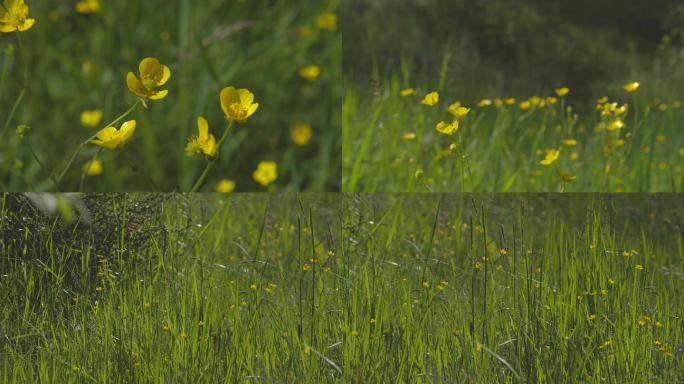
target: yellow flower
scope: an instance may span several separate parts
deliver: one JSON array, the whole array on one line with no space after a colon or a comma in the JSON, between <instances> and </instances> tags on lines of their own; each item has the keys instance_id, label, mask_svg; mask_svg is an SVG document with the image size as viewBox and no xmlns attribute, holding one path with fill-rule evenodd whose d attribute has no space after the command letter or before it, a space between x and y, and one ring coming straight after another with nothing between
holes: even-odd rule
<instances>
[{"instance_id":1,"label":"yellow flower","mask_svg":"<svg viewBox=\"0 0 684 384\"><path fill-rule=\"evenodd\" d=\"M642 265L638 264L635 266L635 270L640 271L644 269L644 267Z\"/></svg>"},{"instance_id":2,"label":"yellow flower","mask_svg":"<svg viewBox=\"0 0 684 384\"><path fill-rule=\"evenodd\" d=\"M521 110L525 110L530 109L532 105L530 101L528 100L526 100L519 103L519 107Z\"/></svg>"},{"instance_id":3,"label":"yellow flower","mask_svg":"<svg viewBox=\"0 0 684 384\"><path fill-rule=\"evenodd\" d=\"M319 66L315 65L308 65L299 69L299 75L303 78L307 80L312 82L316 80L319 76L321 72L321 70Z\"/></svg>"},{"instance_id":4,"label":"yellow flower","mask_svg":"<svg viewBox=\"0 0 684 384\"><path fill-rule=\"evenodd\" d=\"M661 143L665 141L666 140L666 136L662 134L657 134L656 137L656 141Z\"/></svg>"},{"instance_id":5,"label":"yellow flower","mask_svg":"<svg viewBox=\"0 0 684 384\"><path fill-rule=\"evenodd\" d=\"M423 104L429 106L433 106L437 104L439 100L439 96L438 92L434 91L431 92L425 95L421 102Z\"/></svg>"},{"instance_id":6,"label":"yellow flower","mask_svg":"<svg viewBox=\"0 0 684 384\"><path fill-rule=\"evenodd\" d=\"M407 132L402 134L403 139L408 140L414 140L416 138L416 134L413 132Z\"/></svg>"},{"instance_id":7,"label":"yellow flower","mask_svg":"<svg viewBox=\"0 0 684 384\"><path fill-rule=\"evenodd\" d=\"M449 106L447 110L450 113L455 117L458 118L462 118L466 116L471 110L471 109L463 106L462 107L460 102L456 101Z\"/></svg>"},{"instance_id":8,"label":"yellow flower","mask_svg":"<svg viewBox=\"0 0 684 384\"><path fill-rule=\"evenodd\" d=\"M591 321L593 321L597 319L597 315L596 314L593 314L589 315L588 319Z\"/></svg>"},{"instance_id":9,"label":"yellow flower","mask_svg":"<svg viewBox=\"0 0 684 384\"><path fill-rule=\"evenodd\" d=\"M630 93L634 92L639 88L640 84L639 82L630 82L632 83L625 84L623 87L624 90Z\"/></svg>"},{"instance_id":10,"label":"yellow flower","mask_svg":"<svg viewBox=\"0 0 684 384\"><path fill-rule=\"evenodd\" d=\"M549 105L553 105L557 103L557 98L555 97L547 97L546 99L546 103Z\"/></svg>"},{"instance_id":11,"label":"yellow flower","mask_svg":"<svg viewBox=\"0 0 684 384\"><path fill-rule=\"evenodd\" d=\"M412 96L414 93L415 95L415 89L411 88L406 88L401 90L400 91L400 96L405 97Z\"/></svg>"},{"instance_id":12,"label":"yellow flower","mask_svg":"<svg viewBox=\"0 0 684 384\"><path fill-rule=\"evenodd\" d=\"M607 103L609 100L607 96L605 96L597 100L597 105L601 105Z\"/></svg>"},{"instance_id":13,"label":"yellow flower","mask_svg":"<svg viewBox=\"0 0 684 384\"><path fill-rule=\"evenodd\" d=\"M115 127L107 127L99 131L96 135L96 139L89 141L93 144L109 149L115 149L121 146L131 138L136 128L136 120L131 120L123 123L118 131Z\"/></svg>"},{"instance_id":14,"label":"yellow flower","mask_svg":"<svg viewBox=\"0 0 684 384\"><path fill-rule=\"evenodd\" d=\"M556 89L555 88L555 92L559 97L563 97L567 95L570 91L571 90L567 87L560 87Z\"/></svg>"},{"instance_id":15,"label":"yellow flower","mask_svg":"<svg viewBox=\"0 0 684 384\"><path fill-rule=\"evenodd\" d=\"M101 5L99 0L81 0L76 4L75 8L77 12L82 13L95 13L100 11Z\"/></svg>"},{"instance_id":16,"label":"yellow flower","mask_svg":"<svg viewBox=\"0 0 684 384\"><path fill-rule=\"evenodd\" d=\"M190 138L186 147L186 154L189 156L193 156L196 154L202 153L208 156L215 156L218 150L217 143L214 135L209 132L208 122L204 117L200 116L197 120L198 130L198 135Z\"/></svg>"},{"instance_id":17,"label":"yellow flower","mask_svg":"<svg viewBox=\"0 0 684 384\"><path fill-rule=\"evenodd\" d=\"M100 123L103 115L101 110L86 110L81 113L80 117L80 121L83 126L93 128L97 127Z\"/></svg>"},{"instance_id":18,"label":"yellow flower","mask_svg":"<svg viewBox=\"0 0 684 384\"><path fill-rule=\"evenodd\" d=\"M103 164L101 160L97 159L94 159L96 160L86 162L83 167L83 171L86 175L91 176L97 176L102 174L103 172Z\"/></svg>"},{"instance_id":19,"label":"yellow flower","mask_svg":"<svg viewBox=\"0 0 684 384\"><path fill-rule=\"evenodd\" d=\"M682 157L684 157L684 147L683 147L679 149L679 155Z\"/></svg>"},{"instance_id":20,"label":"yellow flower","mask_svg":"<svg viewBox=\"0 0 684 384\"><path fill-rule=\"evenodd\" d=\"M259 108L259 103L254 103L254 94L246 89L237 89L231 86L223 89L220 94L221 106L228 121L236 121L239 123L243 123Z\"/></svg>"},{"instance_id":21,"label":"yellow flower","mask_svg":"<svg viewBox=\"0 0 684 384\"><path fill-rule=\"evenodd\" d=\"M436 125L436 130L441 133L448 135L452 135L456 132L458 131L459 126L459 122L458 120L454 120L451 124L441 121Z\"/></svg>"},{"instance_id":22,"label":"yellow flower","mask_svg":"<svg viewBox=\"0 0 684 384\"><path fill-rule=\"evenodd\" d=\"M578 145L577 144L577 140L573 139L566 139L562 141L562 145L570 147Z\"/></svg>"},{"instance_id":23,"label":"yellow flower","mask_svg":"<svg viewBox=\"0 0 684 384\"><path fill-rule=\"evenodd\" d=\"M326 12L316 17L316 23L319 28L325 30L332 32L336 31L337 29L338 20L336 14L330 12Z\"/></svg>"},{"instance_id":24,"label":"yellow flower","mask_svg":"<svg viewBox=\"0 0 684 384\"><path fill-rule=\"evenodd\" d=\"M487 98L480 100L477 104L478 107L486 107L492 105L492 101L489 99L485 99Z\"/></svg>"},{"instance_id":25,"label":"yellow flower","mask_svg":"<svg viewBox=\"0 0 684 384\"><path fill-rule=\"evenodd\" d=\"M253 173L253 177L256 182L263 186L267 186L277 179L277 163L270 161L263 161L258 164L257 169Z\"/></svg>"},{"instance_id":26,"label":"yellow flower","mask_svg":"<svg viewBox=\"0 0 684 384\"><path fill-rule=\"evenodd\" d=\"M515 104L516 100L516 99L512 97L509 97L504 100L505 104L510 105L511 105Z\"/></svg>"},{"instance_id":27,"label":"yellow flower","mask_svg":"<svg viewBox=\"0 0 684 384\"><path fill-rule=\"evenodd\" d=\"M547 166L552 164L553 163L558 159L560 155L560 151L558 150L548 150L544 159L540 161L540 164L543 165Z\"/></svg>"},{"instance_id":28,"label":"yellow flower","mask_svg":"<svg viewBox=\"0 0 684 384\"><path fill-rule=\"evenodd\" d=\"M140 62L139 66L140 80L133 72L129 72L126 79L128 88L131 92L144 99L159 100L164 98L168 95L168 90L157 90L156 88L163 86L169 79L171 75L170 69L165 65L161 64L157 58L145 58Z\"/></svg>"},{"instance_id":29,"label":"yellow flower","mask_svg":"<svg viewBox=\"0 0 684 384\"><path fill-rule=\"evenodd\" d=\"M540 105L542 101L541 97L535 95L535 96L530 97L529 100L530 104L535 106Z\"/></svg>"},{"instance_id":30,"label":"yellow flower","mask_svg":"<svg viewBox=\"0 0 684 384\"><path fill-rule=\"evenodd\" d=\"M613 131L621 129L625 127L626 126L623 120L621 119L616 119L608 123L607 128L609 131Z\"/></svg>"},{"instance_id":31,"label":"yellow flower","mask_svg":"<svg viewBox=\"0 0 684 384\"><path fill-rule=\"evenodd\" d=\"M18 31L25 31L29 29L34 25L35 21L33 18L28 18L29 8L24 2L24 0L4 0L4 6L0 7L0 32L8 33Z\"/></svg>"},{"instance_id":32,"label":"yellow flower","mask_svg":"<svg viewBox=\"0 0 684 384\"><path fill-rule=\"evenodd\" d=\"M312 136L312 129L310 124L306 123L295 123L291 128L291 137L294 143L300 146L306 145L310 140Z\"/></svg>"}]
</instances>

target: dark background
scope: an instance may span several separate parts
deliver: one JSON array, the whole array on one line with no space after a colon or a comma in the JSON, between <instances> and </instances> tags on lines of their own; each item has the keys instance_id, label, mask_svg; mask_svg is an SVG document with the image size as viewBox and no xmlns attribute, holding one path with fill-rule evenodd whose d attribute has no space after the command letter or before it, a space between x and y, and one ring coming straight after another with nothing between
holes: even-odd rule
<instances>
[{"instance_id":1,"label":"dark background","mask_svg":"<svg viewBox=\"0 0 684 384\"><path fill-rule=\"evenodd\" d=\"M572 97L589 97L625 81L638 80L663 90L684 79L682 40L684 21L684 5L674 0L643 1L639 0L522 0L347 0L343 10L343 29L344 73L347 79L359 83L380 80L392 72L401 73L404 83L419 77L435 79L441 74L449 79L446 84L458 83L460 87L483 93L493 89L510 92L537 92L564 84L572 87Z\"/></svg>"}]
</instances>

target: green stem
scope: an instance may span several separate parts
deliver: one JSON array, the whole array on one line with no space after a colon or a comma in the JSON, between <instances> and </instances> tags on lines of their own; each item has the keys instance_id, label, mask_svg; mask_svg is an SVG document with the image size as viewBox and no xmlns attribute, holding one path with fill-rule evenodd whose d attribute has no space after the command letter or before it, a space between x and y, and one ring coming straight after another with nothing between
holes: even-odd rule
<instances>
[{"instance_id":1,"label":"green stem","mask_svg":"<svg viewBox=\"0 0 684 384\"><path fill-rule=\"evenodd\" d=\"M91 140L95 139L98 133L95 133L77 147L67 164L57 179L58 190L61 185L61 182L73 163L75 159L85 145L89 144ZM105 126L106 127L114 126L115 125L122 120L127 116L134 111L134 109L141 103L139 98L129 109L113 121Z\"/></svg>"},{"instance_id":2,"label":"green stem","mask_svg":"<svg viewBox=\"0 0 684 384\"><path fill-rule=\"evenodd\" d=\"M23 99L28 85L28 67L27 63L26 54L23 48L21 41L20 33L17 30L17 42L18 48L22 56L23 76L23 81L22 88L5 123L4 127L0 135L0 141L3 140L9 128L9 126L14 116L19 105Z\"/></svg>"},{"instance_id":3,"label":"green stem","mask_svg":"<svg viewBox=\"0 0 684 384\"><path fill-rule=\"evenodd\" d=\"M218 158L218 154L209 161L200 177L197 180L193 186L190 192L193 193L197 191L202 185L208 174L214 166ZM221 146L223 142L226 138L232 127L234 123L231 121L226 129L225 129L223 134L217 144L217 148L219 148L219 152Z\"/></svg>"},{"instance_id":4,"label":"green stem","mask_svg":"<svg viewBox=\"0 0 684 384\"><path fill-rule=\"evenodd\" d=\"M47 170L42 162L34 151L28 140L26 142L29 150L31 154L34 159L38 164L42 170L48 173L49 178L57 188L58 183L57 182L57 181L52 174L52 173Z\"/></svg>"}]
</instances>

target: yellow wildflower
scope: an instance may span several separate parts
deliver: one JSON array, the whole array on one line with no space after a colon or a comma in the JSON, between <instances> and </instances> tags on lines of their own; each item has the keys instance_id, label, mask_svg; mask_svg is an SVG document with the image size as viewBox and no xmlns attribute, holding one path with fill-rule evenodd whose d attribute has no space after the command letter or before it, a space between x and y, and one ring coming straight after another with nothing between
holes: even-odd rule
<instances>
[{"instance_id":1,"label":"yellow wildflower","mask_svg":"<svg viewBox=\"0 0 684 384\"><path fill-rule=\"evenodd\" d=\"M556 89L555 88L555 92L559 97L563 97L567 95L570 91L571 90L567 87L560 87Z\"/></svg>"},{"instance_id":2,"label":"yellow wildflower","mask_svg":"<svg viewBox=\"0 0 684 384\"><path fill-rule=\"evenodd\" d=\"M555 97L547 97L546 99L546 103L549 105L553 105L557 103L557 98Z\"/></svg>"},{"instance_id":3,"label":"yellow wildflower","mask_svg":"<svg viewBox=\"0 0 684 384\"><path fill-rule=\"evenodd\" d=\"M543 165L547 166L552 164L553 163L559 158L560 154L560 150L548 150L546 154L544 159L540 161L540 164Z\"/></svg>"},{"instance_id":4,"label":"yellow wildflower","mask_svg":"<svg viewBox=\"0 0 684 384\"><path fill-rule=\"evenodd\" d=\"M577 160L579 156L577 152L572 152L570 155L570 159L571 161L575 161Z\"/></svg>"},{"instance_id":5,"label":"yellow wildflower","mask_svg":"<svg viewBox=\"0 0 684 384\"><path fill-rule=\"evenodd\" d=\"M267 186L277 179L277 163L270 161L263 161L258 164L257 169L253 173L253 177L256 182L263 186Z\"/></svg>"},{"instance_id":6,"label":"yellow wildflower","mask_svg":"<svg viewBox=\"0 0 684 384\"><path fill-rule=\"evenodd\" d=\"M416 134L413 132L405 132L407 133L403 133L402 138L406 140L414 140L416 138Z\"/></svg>"},{"instance_id":7,"label":"yellow wildflower","mask_svg":"<svg viewBox=\"0 0 684 384\"><path fill-rule=\"evenodd\" d=\"M542 101L541 97L535 95L529 98L529 102L534 106L540 105Z\"/></svg>"},{"instance_id":8,"label":"yellow wildflower","mask_svg":"<svg viewBox=\"0 0 684 384\"><path fill-rule=\"evenodd\" d=\"M316 17L316 23L319 28L323 30L327 30L328 31L333 32L337 30L338 20L337 15L331 12L326 12Z\"/></svg>"},{"instance_id":9,"label":"yellow wildflower","mask_svg":"<svg viewBox=\"0 0 684 384\"><path fill-rule=\"evenodd\" d=\"M197 118L198 131L198 135L190 138L186 148L186 154L189 156L193 156L196 154L202 153L208 156L215 156L218 150L217 142L213 134L209 133L209 129L207 120L201 116Z\"/></svg>"},{"instance_id":10,"label":"yellow wildflower","mask_svg":"<svg viewBox=\"0 0 684 384\"><path fill-rule=\"evenodd\" d=\"M492 105L492 101L489 99L486 98L481 100L477 103L478 108L479 107L485 107L490 106Z\"/></svg>"},{"instance_id":11,"label":"yellow wildflower","mask_svg":"<svg viewBox=\"0 0 684 384\"><path fill-rule=\"evenodd\" d=\"M512 97L509 97L504 100L505 104L510 105L511 105L515 104L516 100L516 99Z\"/></svg>"},{"instance_id":12,"label":"yellow wildflower","mask_svg":"<svg viewBox=\"0 0 684 384\"><path fill-rule=\"evenodd\" d=\"M99 131L96 135L96 139L89 141L93 144L109 149L115 149L121 146L131 138L136 128L136 120L131 120L123 123L118 131L115 127L107 127Z\"/></svg>"},{"instance_id":13,"label":"yellow wildflower","mask_svg":"<svg viewBox=\"0 0 684 384\"><path fill-rule=\"evenodd\" d=\"M91 176L97 176L102 174L103 172L103 164L101 160L99 159L94 159L96 160L89 161L85 163L83 167L83 171L86 175Z\"/></svg>"},{"instance_id":14,"label":"yellow wildflower","mask_svg":"<svg viewBox=\"0 0 684 384\"><path fill-rule=\"evenodd\" d=\"M294 143L300 146L306 145L310 140L312 136L312 128L310 124L306 123L295 123L291 128L291 137Z\"/></svg>"},{"instance_id":15,"label":"yellow wildflower","mask_svg":"<svg viewBox=\"0 0 684 384\"><path fill-rule=\"evenodd\" d=\"M530 109L532 105L530 101L528 100L526 100L519 103L519 108L522 110L526 110Z\"/></svg>"},{"instance_id":16,"label":"yellow wildflower","mask_svg":"<svg viewBox=\"0 0 684 384\"><path fill-rule=\"evenodd\" d=\"M441 133L448 135L452 135L456 132L458 131L459 126L459 122L458 120L454 120L451 124L441 121L436 125L436 130Z\"/></svg>"},{"instance_id":17,"label":"yellow wildflower","mask_svg":"<svg viewBox=\"0 0 684 384\"><path fill-rule=\"evenodd\" d=\"M18 31L25 31L31 28L34 24L35 20L31 18L28 18L29 8L24 2L24 0L4 0L4 6L0 6L0 32L8 33Z\"/></svg>"},{"instance_id":18,"label":"yellow wildflower","mask_svg":"<svg viewBox=\"0 0 684 384\"><path fill-rule=\"evenodd\" d=\"M452 114L454 117L458 118L462 118L466 116L471 110L470 108L465 107L458 105L460 106L455 106L456 102L448 108L448 112Z\"/></svg>"},{"instance_id":19,"label":"yellow wildflower","mask_svg":"<svg viewBox=\"0 0 684 384\"><path fill-rule=\"evenodd\" d=\"M609 97L605 96L597 100L597 105L601 105L607 103L609 99L607 98Z\"/></svg>"},{"instance_id":20,"label":"yellow wildflower","mask_svg":"<svg viewBox=\"0 0 684 384\"><path fill-rule=\"evenodd\" d=\"M656 137L656 141L661 143L665 141L666 140L666 136L662 134L657 134Z\"/></svg>"},{"instance_id":21,"label":"yellow wildflower","mask_svg":"<svg viewBox=\"0 0 684 384\"><path fill-rule=\"evenodd\" d=\"M171 76L170 70L167 66L160 63L158 59L154 58L144 58L139 65L140 78L139 80L133 72L129 72L126 79L129 90L138 96L144 99L159 100L164 98L168 95L168 90L157 90L157 88L163 86L168 81Z\"/></svg>"},{"instance_id":22,"label":"yellow wildflower","mask_svg":"<svg viewBox=\"0 0 684 384\"><path fill-rule=\"evenodd\" d=\"M642 271L644 269L643 265L638 264L635 266L635 270L640 271Z\"/></svg>"},{"instance_id":23,"label":"yellow wildflower","mask_svg":"<svg viewBox=\"0 0 684 384\"><path fill-rule=\"evenodd\" d=\"M625 84L623 87L624 90L630 93L634 92L639 88L640 84L639 82L630 82L632 83Z\"/></svg>"},{"instance_id":24,"label":"yellow wildflower","mask_svg":"<svg viewBox=\"0 0 684 384\"><path fill-rule=\"evenodd\" d=\"M573 139L566 139L562 141L562 145L570 147L578 145L577 144L577 140Z\"/></svg>"},{"instance_id":25,"label":"yellow wildflower","mask_svg":"<svg viewBox=\"0 0 684 384\"><path fill-rule=\"evenodd\" d=\"M400 91L400 96L405 97L412 96L414 93L415 95L415 89L411 88L406 88L401 90Z\"/></svg>"},{"instance_id":26,"label":"yellow wildflower","mask_svg":"<svg viewBox=\"0 0 684 384\"><path fill-rule=\"evenodd\" d=\"M625 127L626 125L622 119L616 119L608 123L607 128L609 131L613 131L621 129Z\"/></svg>"},{"instance_id":27,"label":"yellow wildflower","mask_svg":"<svg viewBox=\"0 0 684 384\"><path fill-rule=\"evenodd\" d=\"M81 113L80 117L80 121L83 126L93 128L97 127L100 123L103 115L101 110L86 110Z\"/></svg>"},{"instance_id":28,"label":"yellow wildflower","mask_svg":"<svg viewBox=\"0 0 684 384\"><path fill-rule=\"evenodd\" d=\"M438 92L434 91L425 95L421 102L423 104L429 106L433 106L437 104L439 100L439 96Z\"/></svg>"},{"instance_id":29,"label":"yellow wildflower","mask_svg":"<svg viewBox=\"0 0 684 384\"><path fill-rule=\"evenodd\" d=\"M321 72L321 68L319 66L312 64L313 65L308 65L300 68L299 71L299 76L311 82L315 81L319 76Z\"/></svg>"},{"instance_id":30,"label":"yellow wildflower","mask_svg":"<svg viewBox=\"0 0 684 384\"><path fill-rule=\"evenodd\" d=\"M247 89L237 89L232 86L221 89L220 98L221 106L227 120L231 122L236 121L239 123L243 123L259 108L259 103L254 103L254 94Z\"/></svg>"},{"instance_id":31,"label":"yellow wildflower","mask_svg":"<svg viewBox=\"0 0 684 384\"><path fill-rule=\"evenodd\" d=\"M591 314L590 316L589 314L588 320L593 321L597 319L597 315L595 314Z\"/></svg>"},{"instance_id":32,"label":"yellow wildflower","mask_svg":"<svg viewBox=\"0 0 684 384\"><path fill-rule=\"evenodd\" d=\"M75 8L78 13L85 13L83 14L92 13L96 13L100 11L101 5L99 0L82 0L75 4Z\"/></svg>"}]
</instances>

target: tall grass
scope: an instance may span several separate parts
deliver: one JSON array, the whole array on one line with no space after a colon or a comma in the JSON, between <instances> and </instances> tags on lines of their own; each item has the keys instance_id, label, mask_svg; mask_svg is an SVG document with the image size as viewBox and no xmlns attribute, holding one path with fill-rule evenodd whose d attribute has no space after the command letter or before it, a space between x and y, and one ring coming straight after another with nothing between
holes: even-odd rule
<instances>
[{"instance_id":1,"label":"tall grass","mask_svg":"<svg viewBox=\"0 0 684 384\"><path fill-rule=\"evenodd\" d=\"M0 308L0 382L225 382L248 381L291 382L678 382L684 379L682 279L684 260L682 241L680 198L676 196L509 195L505 196L435 195L347 195L340 203L334 195L238 195L224 198L195 194L166 204L159 216L165 224L167 241L153 240L128 252L125 235L112 255L80 254L77 277L69 280L60 268L79 248L77 240L33 245L50 251L39 258L4 242L0 288L4 293ZM128 208L121 204L113 209L123 218Z\"/></svg>"},{"instance_id":2,"label":"tall grass","mask_svg":"<svg viewBox=\"0 0 684 384\"><path fill-rule=\"evenodd\" d=\"M597 110L595 100L577 100L573 95L558 98L553 85L536 95L514 95L498 93L473 94L463 90L439 87L443 82L435 78L424 83L408 82L395 75L382 83L376 92L370 92L365 85L348 85L343 104L343 191L424 192L428 191L459 192L678 192L682 190L684 177L684 139L678 130L683 118L680 99L675 96L658 95L658 90L646 83L632 95L624 91L621 84L614 84L604 92L612 101L628 107L627 115L621 118L626 127L615 130L606 129L610 119ZM450 136L437 131L436 126L440 121L451 122L453 118L445 109L457 99L472 110L461 120L458 131ZM432 90L440 91L441 101L432 108L421 104L422 97ZM550 166L540 164L549 150L560 150L560 158ZM401 98L400 89L416 87L416 95ZM477 107L481 99L488 99L492 105ZM526 106L530 99L541 104ZM510 96L516 100L510 104L504 102ZM576 142L568 146L566 139Z\"/></svg>"}]
</instances>

